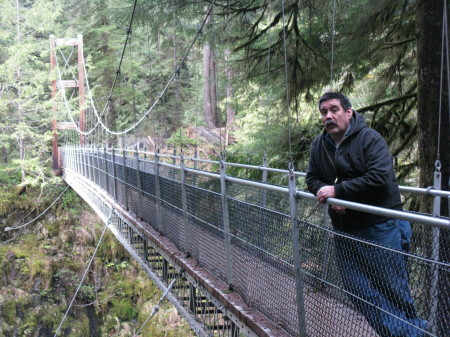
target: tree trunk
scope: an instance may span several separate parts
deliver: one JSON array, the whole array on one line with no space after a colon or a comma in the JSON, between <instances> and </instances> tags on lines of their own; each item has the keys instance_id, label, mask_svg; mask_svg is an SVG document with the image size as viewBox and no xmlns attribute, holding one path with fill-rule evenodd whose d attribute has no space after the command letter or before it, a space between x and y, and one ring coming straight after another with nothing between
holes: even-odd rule
<instances>
[{"instance_id":1,"label":"tree trunk","mask_svg":"<svg viewBox=\"0 0 450 337\"><path fill-rule=\"evenodd\" d=\"M206 41L203 51L203 82L204 110L204 114L205 122L210 129L218 127L219 119L218 120L217 105L216 80L215 54L214 50L209 41ZM211 27L213 22L213 13L207 18L206 25Z\"/></svg>"},{"instance_id":2,"label":"tree trunk","mask_svg":"<svg viewBox=\"0 0 450 337\"><path fill-rule=\"evenodd\" d=\"M8 163L8 156L6 147L2 147L2 155L3 163L6 164Z\"/></svg>"},{"instance_id":3,"label":"tree trunk","mask_svg":"<svg viewBox=\"0 0 450 337\"><path fill-rule=\"evenodd\" d=\"M450 168L450 146L449 125L447 80L445 76L443 82L444 86L443 91L441 119L439 121L439 104L441 57L442 24L443 5L442 0L418 0L417 11L417 30L418 34L417 49L418 71L418 117L419 139L420 181L420 186L425 187L433 185L433 174L435 170L435 163L438 158L438 140L440 143L440 157L442 177L442 189L448 190L448 183ZM422 211L431 212L431 206L430 197L427 202L422 204ZM438 139L439 123L440 125L440 141ZM431 17L436 19L430 21Z\"/></svg>"},{"instance_id":4,"label":"tree trunk","mask_svg":"<svg viewBox=\"0 0 450 337\"><path fill-rule=\"evenodd\" d=\"M419 139L420 185L424 187L432 186L436 160L440 160L441 168L439 174L442 178L442 189L449 190L450 156L450 135L447 76L443 77L442 100L440 101L441 56L443 4L443 0L418 0L416 16L418 38L417 43L418 77L418 117ZM448 300L450 296L450 275L442 270L432 277L438 277L437 290L437 315L434 321L436 328L435 333L439 336L446 335L450 329L450 322L446 316L448 312ZM450 230L433 229L432 245L439 261L450 261ZM431 200L423 198L421 205L422 211L431 212ZM443 199L441 205L441 214L448 216L448 200ZM441 103L441 115L439 109Z\"/></svg>"},{"instance_id":5,"label":"tree trunk","mask_svg":"<svg viewBox=\"0 0 450 337\"><path fill-rule=\"evenodd\" d=\"M206 124L209 128L213 128L217 127L217 110L215 78L215 64L214 53L209 43L206 43L204 47L203 56L203 78L204 100L204 116Z\"/></svg>"}]
</instances>

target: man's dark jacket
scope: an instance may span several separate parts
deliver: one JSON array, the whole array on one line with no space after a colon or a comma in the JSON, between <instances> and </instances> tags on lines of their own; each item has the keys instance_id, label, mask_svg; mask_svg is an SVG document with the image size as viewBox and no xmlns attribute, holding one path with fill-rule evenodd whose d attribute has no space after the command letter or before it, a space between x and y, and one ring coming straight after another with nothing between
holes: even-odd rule
<instances>
[{"instance_id":1,"label":"man's dark jacket","mask_svg":"<svg viewBox=\"0 0 450 337\"><path fill-rule=\"evenodd\" d=\"M402 210L400 194L396 179L391 156L387 144L380 134L367 126L362 115L353 110L350 132L337 147L329 134L325 131L314 140L312 145L308 171L306 180L309 190L316 195L320 188L327 185L335 185L336 198L371 205L398 210ZM340 216L329 207L329 211L334 227L349 231L364 227L387 220L387 217L346 209L346 213Z\"/></svg>"}]
</instances>

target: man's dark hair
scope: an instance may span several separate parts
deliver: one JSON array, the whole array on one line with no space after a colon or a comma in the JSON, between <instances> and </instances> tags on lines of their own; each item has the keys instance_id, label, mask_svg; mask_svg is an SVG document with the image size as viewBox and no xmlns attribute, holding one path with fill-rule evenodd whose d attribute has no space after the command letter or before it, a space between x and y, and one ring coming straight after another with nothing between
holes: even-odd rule
<instances>
[{"instance_id":1,"label":"man's dark hair","mask_svg":"<svg viewBox=\"0 0 450 337\"><path fill-rule=\"evenodd\" d=\"M352 106L348 98L348 97L341 93L337 92L327 92L320 97L318 102L319 110L322 103L331 99L339 99L344 110L347 110L352 107Z\"/></svg>"}]
</instances>

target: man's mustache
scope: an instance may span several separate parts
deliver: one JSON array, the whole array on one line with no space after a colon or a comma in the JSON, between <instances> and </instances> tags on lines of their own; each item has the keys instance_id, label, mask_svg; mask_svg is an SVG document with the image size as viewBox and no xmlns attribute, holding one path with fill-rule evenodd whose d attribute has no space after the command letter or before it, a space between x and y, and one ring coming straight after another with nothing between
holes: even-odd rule
<instances>
[{"instance_id":1,"label":"man's mustache","mask_svg":"<svg viewBox=\"0 0 450 337\"><path fill-rule=\"evenodd\" d=\"M325 125L326 127L330 125L338 125L332 120L327 120L325 123Z\"/></svg>"}]
</instances>

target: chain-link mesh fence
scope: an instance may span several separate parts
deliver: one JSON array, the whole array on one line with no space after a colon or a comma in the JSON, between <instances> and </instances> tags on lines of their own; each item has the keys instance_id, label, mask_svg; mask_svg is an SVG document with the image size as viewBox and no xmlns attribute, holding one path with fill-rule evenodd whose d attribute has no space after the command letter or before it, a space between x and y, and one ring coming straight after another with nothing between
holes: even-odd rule
<instances>
[{"instance_id":1,"label":"chain-link mesh fence","mask_svg":"<svg viewBox=\"0 0 450 337\"><path fill-rule=\"evenodd\" d=\"M184 182L181 170L171 165L157 165L149 160L125 159L119 155L92 153L87 157L83 153L74 151L68 155L64 164L98 184L112 196L117 195L117 201L157 229L181 249L196 259L199 264L230 285L246 302L293 336L300 336L299 315L305 314L307 336L406 336L410 337L449 336L450 326L450 230L412 222L412 238L405 222L394 219L383 224L379 233L389 231L391 238L400 237L396 244L377 240L376 232L369 233L364 229L347 232L338 231L331 226L326 207L313 200L303 199L297 201L297 218L291 219L289 194L261 185L226 181L225 189L221 188L221 175L186 169ZM293 252L298 243L300 253L301 283L297 282ZM299 243L293 242L293 226L299 226ZM298 292L303 294L303 301L299 301ZM130 237L131 233L123 232L124 237Z\"/></svg>"}]
</instances>

